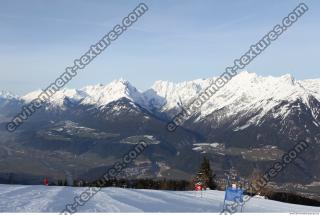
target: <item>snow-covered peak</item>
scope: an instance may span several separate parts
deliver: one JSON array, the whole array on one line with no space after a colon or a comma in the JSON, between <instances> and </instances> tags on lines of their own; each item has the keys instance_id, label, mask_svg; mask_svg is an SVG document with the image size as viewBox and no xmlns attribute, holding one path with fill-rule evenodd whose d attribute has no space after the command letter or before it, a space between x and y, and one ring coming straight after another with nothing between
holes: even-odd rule
<instances>
[{"instance_id":1,"label":"snow-covered peak","mask_svg":"<svg viewBox=\"0 0 320 215\"><path fill-rule=\"evenodd\" d=\"M87 94L84 92L80 90L74 89L63 89L59 91L57 91L50 99L49 97L49 102L55 105L59 105L59 106L63 105L64 99L67 98L70 100L76 101L80 101L82 99L87 97ZM38 98L38 96L44 91L40 90L36 90L36 91L31 92L21 97L22 100L26 102L30 102Z\"/></svg>"},{"instance_id":2,"label":"snow-covered peak","mask_svg":"<svg viewBox=\"0 0 320 215\"><path fill-rule=\"evenodd\" d=\"M21 97L22 100L26 102L30 102L37 98L41 93L43 91L39 89L40 90L37 90L30 92L25 95Z\"/></svg>"},{"instance_id":3,"label":"snow-covered peak","mask_svg":"<svg viewBox=\"0 0 320 215\"><path fill-rule=\"evenodd\" d=\"M6 91L0 91L0 99L7 99L11 100L12 99L16 99L19 97L10 92Z\"/></svg>"},{"instance_id":4,"label":"snow-covered peak","mask_svg":"<svg viewBox=\"0 0 320 215\"><path fill-rule=\"evenodd\" d=\"M243 71L239 72L237 76L235 76L241 79L255 78L259 76L255 73L250 72L245 70L246 71Z\"/></svg>"},{"instance_id":5,"label":"snow-covered peak","mask_svg":"<svg viewBox=\"0 0 320 215\"><path fill-rule=\"evenodd\" d=\"M243 72L233 78L221 91L217 93L218 95L224 92L225 90L232 94L236 96L245 96L251 99L262 100L270 99L279 100L287 100L296 99L297 96L302 96L306 93L304 88L302 88L300 84L298 84L292 76L288 74L279 77L267 76L269 77L259 76L254 73Z\"/></svg>"},{"instance_id":6,"label":"snow-covered peak","mask_svg":"<svg viewBox=\"0 0 320 215\"><path fill-rule=\"evenodd\" d=\"M51 104L61 106L63 105L65 99L68 98L68 99L76 102L80 102L83 104L87 104L101 106L106 105L111 102L119 99L124 97L134 102L144 106L145 102L144 96L133 86L126 80L120 79L121 80L116 80L107 85L100 84L96 85L87 86L81 89L63 89L55 93L49 100ZM30 102L38 97L43 90L36 90L25 95L20 98L26 102Z\"/></svg>"},{"instance_id":7,"label":"snow-covered peak","mask_svg":"<svg viewBox=\"0 0 320 215\"><path fill-rule=\"evenodd\" d=\"M286 82L293 85L294 83L295 85L295 78L290 74L286 74L282 76L279 78Z\"/></svg>"},{"instance_id":8,"label":"snow-covered peak","mask_svg":"<svg viewBox=\"0 0 320 215\"><path fill-rule=\"evenodd\" d=\"M166 81L156 81L151 88L155 94L163 98L165 98L166 102L165 109L170 109L175 108L180 105L185 105L188 103L200 93L207 87L209 86L213 79L208 78L210 79L198 79L191 81L187 81L179 83L175 83Z\"/></svg>"},{"instance_id":9,"label":"snow-covered peak","mask_svg":"<svg viewBox=\"0 0 320 215\"><path fill-rule=\"evenodd\" d=\"M222 88L207 102L201 107L201 117L205 117L207 115L212 113L217 110L224 108L231 110L226 114L233 115L240 113L245 113L249 111L261 111L261 117L283 101L292 102L300 99L307 104L310 93L303 87L290 75L285 75L278 77L269 76L267 77L260 76L253 73L243 72L234 77L234 78Z\"/></svg>"},{"instance_id":10,"label":"snow-covered peak","mask_svg":"<svg viewBox=\"0 0 320 215\"><path fill-rule=\"evenodd\" d=\"M199 111L200 114L199 119L204 117L214 112L223 108L229 111L224 114L229 115L234 115L240 113L245 113L254 110L261 110L261 116L269 111L277 105L284 101L292 102L299 99L308 105L308 99L310 95L312 95L319 99L320 80L296 81L289 73L279 77L268 76L266 77L245 71L240 73L236 76L210 98L209 101L205 102ZM155 82L152 88L155 94L166 99L166 105L161 109L165 111L180 107L179 105L187 106L192 101L212 83L214 83L217 77L212 77L214 78L202 79L192 81L177 83L162 81Z\"/></svg>"},{"instance_id":11,"label":"snow-covered peak","mask_svg":"<svg viewBox=\"0 0 320 215\"><path fill-rule=\"evenodd\" d=\"M116 80L107 85L100 85L102 84L92 86L88 86L80 90L82 90L88 95L83 101L84 104L96 104L100 106L105 105L111 102L119 99L124 97L141 105L144 106L145 102L145 100L141 92L139 91L127 81L122 79L118 80Z\"/></svg>"}]
</instances>

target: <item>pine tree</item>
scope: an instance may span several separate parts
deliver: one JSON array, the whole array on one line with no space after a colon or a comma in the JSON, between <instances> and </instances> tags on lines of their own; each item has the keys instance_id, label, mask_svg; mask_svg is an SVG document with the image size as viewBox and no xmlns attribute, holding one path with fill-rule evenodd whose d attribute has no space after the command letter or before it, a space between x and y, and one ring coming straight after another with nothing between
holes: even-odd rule
<instances>
[{"instance_id":1,"label":"pine tree","mask_svg":"<svg viewBox=\"0 0 320 215\"><path fill-rule=\"evenodd\" d=\"M13 183L13 174L11 173L9 173L9 176L8 183L11 184Z\"/></svg>"},{"instance_id":2,"label":"pine tree","mask_svg":"<svg viewBox=\"0 0 320 215\"><path fill-rule=\"evenodd\" d=\"M58 186L63 186L63 184L62 180L58 180Z\"/></svg>"},{"instance_id":3,"label":"pine tree","mask_svg":"<svg viewBox=\"0 0 320 215\"><path fill-rule=\"evenodd\" d=\"M199 170L193 181L196 183L200 183L206 187L210 188L211 189L216 189L217 186L214 180L215 175L214 175L210 165L210 161L205 157L204 157Z\"/></svg>"},{"instance_id":4,"label":"pine tree","mask_svg":"<svg viewBox=\"0 0 320 215\"><path fill-rule=\"evenodd\" d=\"M68 186L68 183L66 179L65 179L63 183L63 186Z\"/></svg>"}]
</instances>

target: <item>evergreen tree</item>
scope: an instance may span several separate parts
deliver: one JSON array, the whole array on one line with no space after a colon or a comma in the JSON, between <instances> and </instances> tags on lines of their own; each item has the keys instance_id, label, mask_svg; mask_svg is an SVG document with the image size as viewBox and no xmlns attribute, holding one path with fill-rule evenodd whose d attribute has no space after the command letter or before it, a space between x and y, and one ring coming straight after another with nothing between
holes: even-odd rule
<instances>
[{"instance_id":1,"label":"evergreen tree","mask_svg":"<svg viewBox=\"0 0 320 215\"><path fill-rule=\"evenodd\" d=\"M63 184L62 180L58 180L58 186L63 186Z\"/></svg>"},{"instance_id":2,"label":"evergreen tree","mask_svg":"<svg viewBox=\"0 0 320 215\"><path fill-rule=\"evenodd\" d=\"M217 186L214 180L215 175L214 175L210 165L210 161L205 157L204 157L199 170L193 181L196 183L200 183L206 187L212 189L216 189Z\"/></svg>"},{"instance_id":3,"label":"evergreen tree","mask_svg":"<svg viewBox=\"0 0 320 215\"><path fill-rule=\"evenodd\" d=\"M13 174L11 173L9 173L9 177L8 182L9 184L13 184Z\"/></svg>"},{"instance_id":4,"label":"evergreen tree","mask_svg":"<svg viewBox=\"0 0 320 215\"><path fill-rule=\"evenodd\" d=\"M66 179L65 179L63 183L63 186L68 186L68 183Z\"/></svg>"}]
</instances>

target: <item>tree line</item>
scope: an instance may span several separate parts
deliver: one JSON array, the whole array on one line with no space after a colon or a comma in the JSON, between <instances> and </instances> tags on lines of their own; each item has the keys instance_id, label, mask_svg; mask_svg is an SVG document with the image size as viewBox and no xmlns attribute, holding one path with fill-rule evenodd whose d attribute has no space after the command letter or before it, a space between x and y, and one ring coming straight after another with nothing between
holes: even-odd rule
<instances>
[{"instance_id":1,"label":"tree line","mask_svg":"<svg viewBox=\"0 0 320 215\"><path fill-rule=\"evenodd\" d=\"M225 184L218 186L216 176L211 168L209 158L208 160L205 156L198 170L194 176L191 180L181 180L152 178L142 179L113 179L106 181L103 187L118 187L122 188L143 189L163 190L186 191L195 190L195 185L200 185L203 190L210 189L217 189L224 190L225 186L229 186ZM305 197L292 193L284 192L280 192L273 189L269 187L266 187L260 190L259 193L250 193L248 189L241 185L241 187L245 190L245 194L252 196L257 195L261 195L268 199L284 202L290 203L307 205L314 206L320 206L320 202L316 200ZM74 180L71 186L80 187L96 187L100 186L98 180L90 182L82 180ZM249 178L249 184L253 185L258 182L258 179L261 178L261 171L254 169L251 176ZM48 185L63 186L68 186L67 180L58 180L57 183L52 182Z\"/></svg>"}]
</instances>

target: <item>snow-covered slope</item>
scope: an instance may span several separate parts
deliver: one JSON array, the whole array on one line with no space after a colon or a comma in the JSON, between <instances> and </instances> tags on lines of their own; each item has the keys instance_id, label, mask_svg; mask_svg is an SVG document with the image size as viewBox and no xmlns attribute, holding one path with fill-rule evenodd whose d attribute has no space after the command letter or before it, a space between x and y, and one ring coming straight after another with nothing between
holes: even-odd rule
<instances>
[{"instance_id":1,"label":"snow-covered slope","mask_svg":"<svg viewBox=\"0 0 320 215\"><path fill-rule=\"evenodd\" d=\"M299 81L297 82L299 83L307 90L319 100L320 100L320 79L311 79L307 80Z\"/></svg>"},{"instance_id":2,"label":"snow-covered slope","mask_svg":"<svg viewBox=\"0 0 320 215\"><path fill-rule=\"evenodd\" d=\"M169 191L141 190L114 188L104 188L83 206L78 208L78 212L214 212L218 213L221 212L224 196L224 192L220 191L204 191L202 195L193 191ZM14 185L0 185L0 212L60 212L64 209L66 204L73 203L73 198L81 193L86 188L62 187L30 186ZM258 198L253 198L243 207L243 212L319 212L319 207L304 206L284 203Z\"/></svg>"}]
</instances>

